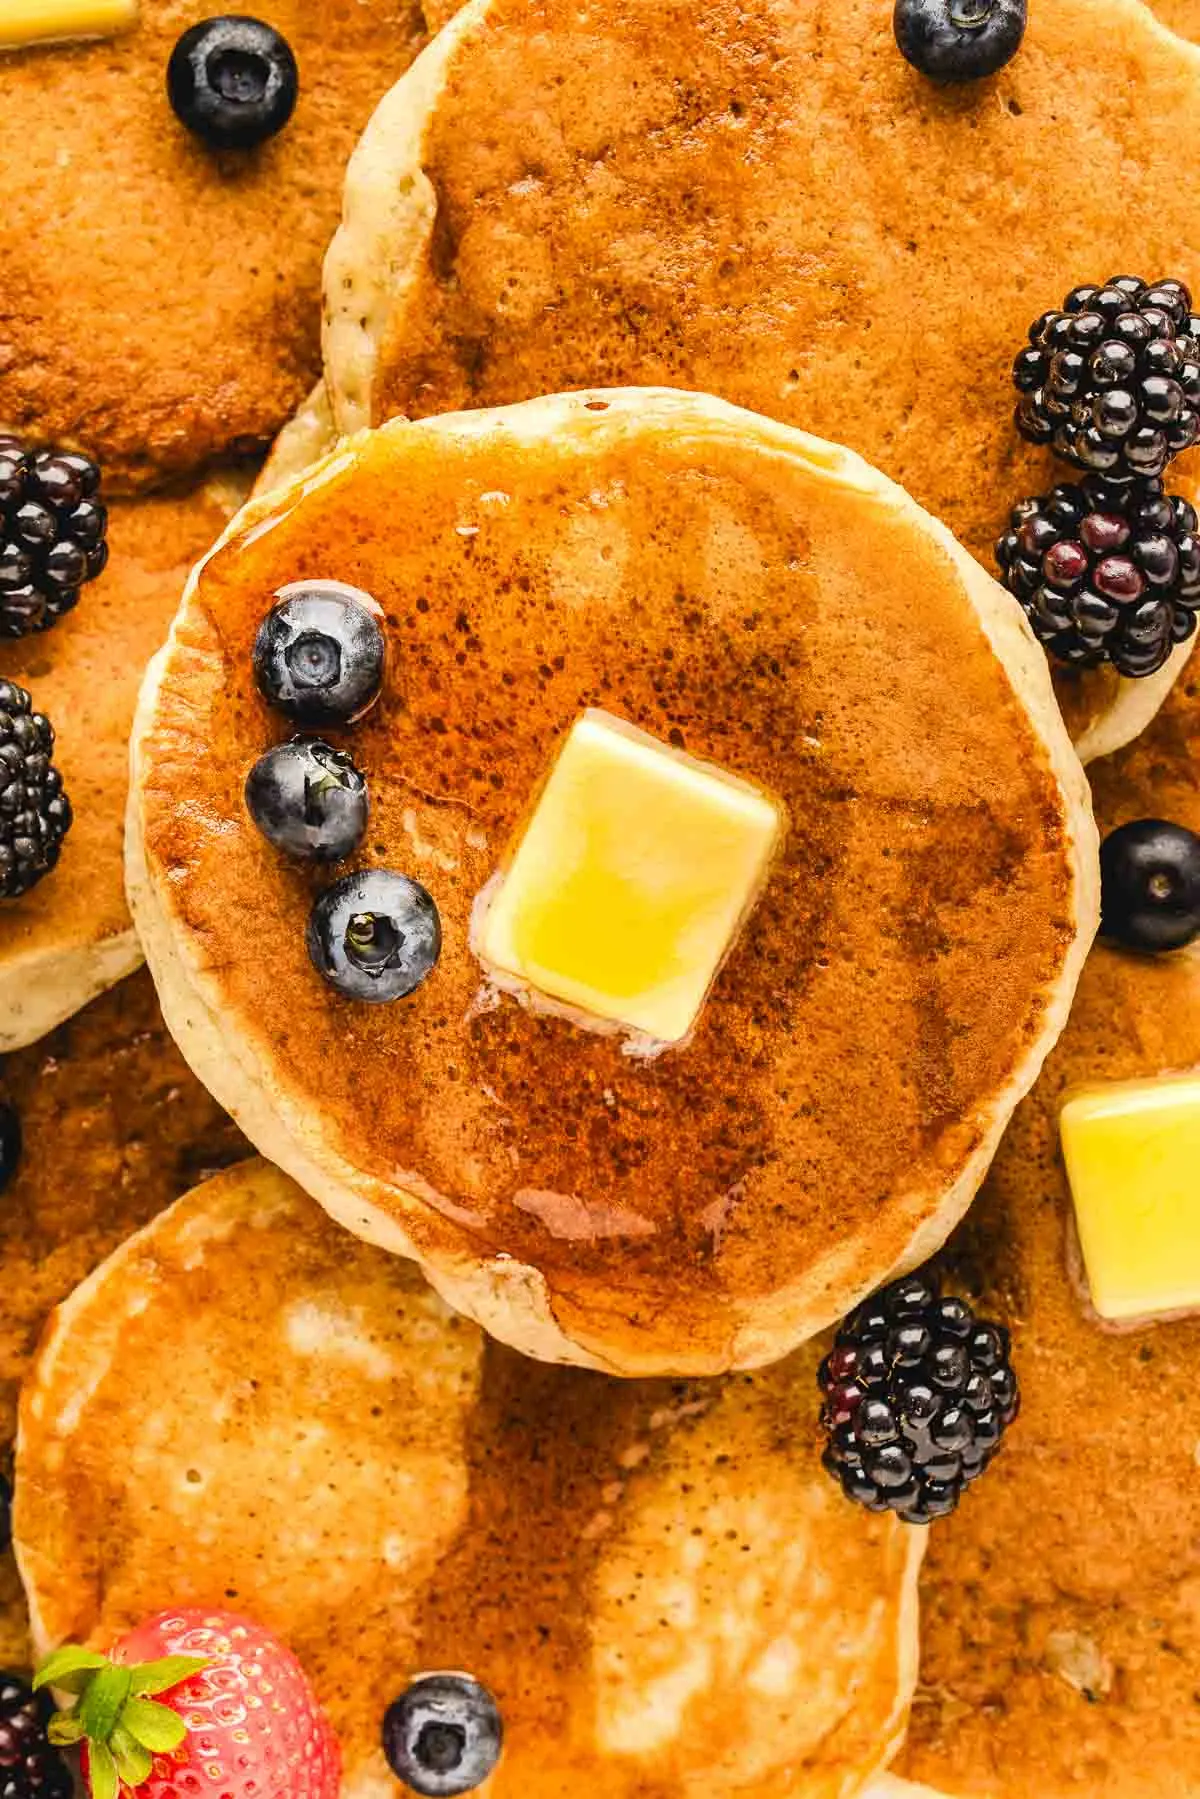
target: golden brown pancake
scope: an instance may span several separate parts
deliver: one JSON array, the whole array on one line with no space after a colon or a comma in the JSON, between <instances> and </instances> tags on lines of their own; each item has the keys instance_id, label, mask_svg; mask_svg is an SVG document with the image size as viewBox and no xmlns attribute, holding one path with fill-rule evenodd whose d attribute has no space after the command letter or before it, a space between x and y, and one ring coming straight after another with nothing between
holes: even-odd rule
<instances>
[{"instance_id":1,"label":"golden brown pancake","mask_svg":"<svg viewBox=\"0 0 1200 1799\"><path fill-rule=\"evenodd\" d=\"M128 783L128 742L138 689L146 663L163 641L189 569L225 526L246 490L241 475L217 478L174 494L113 504L109 513L110 563L98 581L84 589L77 608L49 632L0 644L0 678L21 683L57 728L56 756L75 815L56 870L20 899L0 901L0 1052L32 1042L140 964L141 955L127 909L123 888L122 833Z\"/></svg>"},{"instance_id":2,"label":"golden brown pancake","mask_svg":"<svg viewBox=\"0 0 1200 1799\"><path fill-rule=\"evenodd\" d=\"M528 1353L621 1371L709 1373L768 1362L828 1323L892 1270L929 1254L971 1198L1006 1118L1060 1028L1094 919L1094 844L1084 785L1020 612L935 521L853 455L703 397L628 389L383 428L246 510L195 580L142 696L130 836L130 899L168 1020L189 1060L258 1146L355 1231L420 1261L445 1297ZM788 812L786 845L687 1042L652 1058L627 1054L622 1040L522 1006L489 983L469 944L470 918L567 729L592 705L774 793ZM322 879L269 850L241 796L250 764L286 731L256 692L250 648L276 589L318 575L366 589L385 609L394 676L379 706L345 739L370 775L374 814L359 864L392 866L427 883L441 912L444 944L438 971L402 1005L356 1006L324 986L304 950L305 921Z\"/></svg>"},{"instance_id":3,"label":"golden brown pancake","mask_svg":"<svg viewBox=\"0 0 1200 1799\"><path fill-rule=\"evenodd\" d=\"M931 85L899 56L886 0L758 0L702 6L679 0L472 0L376 113L348 169L343 224L325 265L326 360L335 420L343 433L391 417L491 405L592 384L655 383L702 389L857 449L945 522L988 569L1011 506L1064 478L1064 466L1017 437L1010 365L1032 320L1078 283L1128 269L1200 282L1200 238L1179 147L1200 137L1200 53L1162 31L1136 0L1041 0L1019 54L995 79L954 88ZM1088 758L1118 747L1148 722L1187 654L1147 683L1066 672L1055 679L1072 734Z\"/></svg>"},{"instance_id":4,"label":"golden brown pancake","mask_svg":"<svg viewBox=\"0 0 1200 1799\"><path fill-rule=\"evenodd\" d=\"M1194 43L1200 41L1200 3L1196 0L1149 0L1153 12L1162 23Z\"/></svg>"},{"instance_id":5,"label":"golden brown pancake","mask_svg":"<svg viewBox=\"0 0 1200 1799\"><path fill-rule=\"evenodd\" d=\"M1200 1319L1112 1331L1089 1315L1070 1271L1071 1208L1058 1148L1058 1110L1069 1088L1192 1069L1200 1065L1200 959L1195 950L1153 960L1101 945L1085 968L1072 1018L1033 1093L1019 1108L978 1200L948 1250L949 1259L1011 1324L1024 1409L1004 1454L955 1516L932 1532L923 1593L922 1671L903 1770L958 1799L1188 1799L1200 1791L1198 1671L1200 1667ZM1093 769L1098 816L1105 830L1140 816L1161 816L1200 830L1200 679L1189 673L1139 744Z\"/></svg>"},{"instance_id":6,"label":"golden brown pancake","mask_svg":"<svg viewBox=\"0 0 1200 1799\"><path fill-rule=\"evenodd\" d=\"M0 1202L0 1457L9 1470L9 1447L15 1435L18 1391L48 1315L103 1258L186 1189L245 1150L233 1125L190 1074L164 1027L149 976L141 972L98 999L41 1045L4 1058L0 1091L23 1120L24 1151L18 1174ZM26 1608L11 1557L0 1560L0 1666L21 1668L28 1661Z\"/></svg>"},{"instance_id":7,"label":"golden brown pancake","mask_svg":"<svg viewBox=\"0 0 1200 1799\"><path fill-rule=\"evenodd\" d=\"M409 1264L345 1237L294 1185L254 1161L202 1186L120 1251L59 1310L23 1399L17 1485L19 1554L40 1649L70 1638L102 1643L165 1604L235 1605L284 1635L306 1666L342 1740L346 1799L395 1794L379 1745L383 1711L418 1671L468 1669L496 1693L506 1724L506 1751L487 1798L697 1799L701 1795L843 1799L888 1758L900 1735L914 1668L916 1571L925 1539L913 1528L852 1510L820 1467L815 1408L815 1347L763 1374L714 1383L634 1383L540 1366L494 1344L445 1308Z\"/></svg>"},{"instance_id":8,"label":"golden brown pancake","mask_svg":"<svg viewBox=\"0 0 1200 1799\"><path fill-rule=\"evenodd\" d=\"M0 162L10 172L0 237L5 293L0 339L0 422L46 441L74 442L100 459L111 492L152 484L226 454L266 448L319 371L319 262L336 221L344 163L374 104L424 41L426 26L418 0L274 0L266 16L290 41L300 66L300 97L292 120L279 136L255 151L215 153L182 127L167 101L165 76L169 55L181 31L207 15L193 0L143 0L138 25L115 39L75 46L43 46L0 57Z\"/></svg>"}]
</instances>

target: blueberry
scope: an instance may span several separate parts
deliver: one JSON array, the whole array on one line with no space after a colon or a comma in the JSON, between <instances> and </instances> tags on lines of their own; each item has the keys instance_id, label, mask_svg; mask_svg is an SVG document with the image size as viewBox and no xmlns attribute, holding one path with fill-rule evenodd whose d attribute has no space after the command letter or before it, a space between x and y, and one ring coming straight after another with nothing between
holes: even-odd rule
<instances>
[{"instance_id":1,"label":"blueberry","mask_svg":"<svg viewBox=\"0 0 1200 1799\"><path fill-rule=\"evenodd\" d=\"M261 144L280 132L291 118L298 96L298 71L295 57L286 39L272 27L253 18L239 15L221 15L204 20L185 31L174 47L167 69L167 91L171 106L182 123L205 142L218 149L247 149Z\"/></svg>"},{"instance_id":2,"label":"blueberry","mask_svg":"<svg viewBox=\"0 0 1200 1799\"><path fill-rule=\"evenodd\" d=\"M0 1193L11 1184L19 1166L22 1150L22 1130L19 1115L11 1105L0 1101Z\"/></svg>"},{"instance_id":3,"label":"blueberry","mask_svg":"<svg viewBox=\"0 0 1200 1799\"><path fill-rule=\"evenodd\" d=\"M346 875L318 897L310 915L307 934L308 952L319 973L343 996L378 1004L398 1000L413 992L433 970L441 951L441 926L436 904L425 888L411 878L382 869Z\"/></svg>"},{"instance_id":4,"label":"blueberry","mask_svg":"<svg viewBox=\"0 0 1200 1799\"><path fill-rule=\"evenodd\" d=\"M503 1724L495 1700L481 1684L466 1674L440 1673L419 1677L387 1710L383 1724L383 1747L389 1766L401 1783L422 1796L448 1796L465 1794L478 1788L496 1768L502 1748Z\"/></svg>"},{"instance_id":5,"label":"blueberry","mask_svg":"<svg viewBox=\"0 0 1200 1799\"><path fill-rule=\"evenodd\" d=\"M1107 835L1100 848L1103 934L1131 948L1153 952L1183 948L1200 937L1200 835L1172 822L1150 818L1129 822Z\"/></svg>"},{"instance_id":6,"label":"blueberry","mask_svg":"<svg viewBox=\"0 0 1200 1799\"><path fill-rule=\"evenodd\" d=\"M265 698L293 721L308 728L351 723L373 706L382 687L385 653L380 610L369 594L336 582L304 582L282 589L256 637L253 656L257 682Z\"/></svg>"},{"instance_id":7,"label":"blueberry","mask_svg":"<svg viewBox=\"0 0 1200 1799\"><path fill-rule=\"evenodd\" d=\"M247 779L245 793L246 805L257 827L272 845L288 855L315 862L338 862L352 854L364 835L368 817L368 798L366 781L349 756L319 740L298 740L272 748L256 762Z\"/></svg>"},{"instance_id":8,"label":"blueberry","mask_svg":"<svg viewBox=\"0 0 1200 1799\"><path fill-rule=\"evenodd\" d=\"M953 82L969 81L992 75L1010 61L1021 44L1026 25L1027 0L896 0L894 15L895 38L903 55L919 72L936 81Z\"/></svg>"}]
</instances>

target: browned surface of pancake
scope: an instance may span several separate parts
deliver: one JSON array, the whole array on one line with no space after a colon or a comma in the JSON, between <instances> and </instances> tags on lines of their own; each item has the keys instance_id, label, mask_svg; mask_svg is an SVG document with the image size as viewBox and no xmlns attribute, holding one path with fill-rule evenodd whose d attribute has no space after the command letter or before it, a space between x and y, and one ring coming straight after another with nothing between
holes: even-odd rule
<instances>
[{"instance_id":1,"label":"browned surface of pancake","mask_svg":"<svg viewBox=\"0 0 1200 1799\"><path fill-rule=\"evenodd\" d=\"M3 1059L0 1092L21 1114L25 1149L17 1177L0 1202L0 1438L5 1466L16 1423L17 1395L47 1316L104 1257L207 1172L234 1160L246 1147L232 1124L190 1074L163 1025L149 975L139 973L102 997L42 1043ZM10 1557L0 1562L0 1665L21 1667L27 1658L25 1605Z\"/></svg>"},{"instance_id":2,"label":"browned surface of pancake","mask_svg":"<svg viewBox=\"0 0 1200 1799\"><path fill-rule=\"evenodd\" d=\"M193 0L143 0L138 26L118 38L88 45L42 47L0 57L0 163L9 173L0 237L4 298L0 328L0 422L46 441L74 441L100 457L112 488L156 481L226 452L264 448L311 385L318 369L320 259L336 223L344 162L378 98L402 72L425 36L418 0L274 0L264 16L289 39L298 59L302 92L292 121L278 137L256 151L216 154L180 125L166 97L166 68L180 32L207 15Z\"/></svg>"},{"instance_id":3,"label":"browned surface of pancake","mask_svg":"<svg viewBox=\"0 0 1200 1799\"><path fill-rule=\"evenodd\" d=\"M1150 959L1099 947L1086 966L1071 1021L1032 1096L1019 1109L984 1189L948 1252L973 1287L983 1286L1011 1323L1025 1406L1010 1445L953 1519L933 1530L923 1589L922 1680L903 1770L950 1794L1016 1799L1182 1799L1200 1792L1200 1320L1113 1333L1089 1318L1067 1272L1071 1209L1059 1157L1057 1115L1064 1092L1074 1087L1200 1066L1200 955ZM1135 746L1093 771L1098 810L1103 828L1154 814L1200 829L1200 676L1186 673L1152 728Z\"/></svg>"},{"instance_id":4,"label":"browned surface of pancake","mask_svg":"<svg viewBox=\"0 0 1200 1799\"><path fill-rule=\"evenodd\" d=\"M1200 0L1149 0L1151 9L1163 24L1194 42L1200 42Z\"/></svg>"},{"instance_id":5,"label":"browned surface of pancake","mask_svg":"<svg viewBox=\"0 0 1200 1799\"><path fill-rule=\"evenodd\" d=\"M885 1755L903 1713L918 1535L895 1521L852 1511L818 1464L814 1346L764 1374L716 1383L635 1383L540 1366L488 1342L435 1298L412 1265L349 1238L276 1171L251 1162L188 1197L66 1306L23 1399L17 1535L43 1644L69 1637L103 1642L164 1605L232 1605L282 1632L307 1666L343 1743L346 1799L397 1793L378 1748L383 1710L418 1670L466 1668L496 1692L506 1722L506 1752L487 1799L680 1799L697 1793L838 1799Z\"/></svg>"},{"instance_id":6,"label":"browned surface of pancake","mask_svg":"<svg viewBox=\"0 0 1200 1799\"><path fill-rule=\"evenodd\" d=\"M1016 436L1009 368L1032 320L1077 284L1127 270L1200 282L1200 231L1188 181L1180 178L1180 145L1200 137L1200 58L1156 32L1133 0L1041 0L1018 57L993 81L937 88L907 66L894 44L888 0L597 0L495 0L458 53L420 154L438 203L432 239L401 250L419 261L417 283L383 339L372 419L488 405L594 384L661 383L707 390L854 448L902 484L993 570L992 546L1015 502L1064 478L1063 466ZM1070 677L1059 687L1073 737L1106 706L1106 679Z\"/></svg>"},{"instance_id":7,"label":"browned surface of pancake","mask_svg":"<svg viewBox=\"0 0 1200 1799\"><path fill-rule=\"evenodd\" d=\"M264 1149L285 1163L301 1141L362 1176L347 1209L364 1196L408 1225L416 1250L434 1269L506 1254L542 1272L561 1328L617 1354L624 1371L728 1367L740 1314L806 1279L810 1330L840 1314L849 1287L871 1287L938 1213L1046 1026L1048 998L1069 962L1078 906L1067 839L1076 827L1038 736L967 602L960 568L894 490L824 477L775 432L703 403L626 393L584 404L558 401L489 424L393 428L374 435L266 523L256 514L209 563L180 617L141 747L145 845L159 900L231 1048L284 1114ZM786 847L687 1044L648 1061L623 1054L621 1042L486 996L468 943L469 915L568 727L585 706L600 706L774 791L791 814ZM370 776L374 818L360 862L396 866L427 882L441 911L445 947L436 974L403 1004L369 1008L340 999L311 971L303 927L322 878L283 860L257 835L241 800L246 770L287 729L256 694L250 648L275 589L314 576L365 587L385 608L393 671L380 705L345 740Z\"/></svg>"},{"instance_id":8,"label":"browned surface of pancake","mask_svg":"<svg viewBox=\"0 0 1200 1799\"><path fill-rule=\"evenodd\" d=\"M128 779L128 742L138 691L146 663L164 640L190 568L222 531L238 501L235 494L217 482L176 495L114 504L110 510L108 568L97 582L84 588L77 608L51 631L15 642L0 642L0 678L16 681L32 693L35 706L49 716L57 731L56 757L75 817L57 869L21 900L0 902L0 964L36 958L29 981L53 981L55 956L91 952L132 931L124 894L122 835ZM135 964L137 951L130 942L130 961Z\"/></svg>"}]
</instances>

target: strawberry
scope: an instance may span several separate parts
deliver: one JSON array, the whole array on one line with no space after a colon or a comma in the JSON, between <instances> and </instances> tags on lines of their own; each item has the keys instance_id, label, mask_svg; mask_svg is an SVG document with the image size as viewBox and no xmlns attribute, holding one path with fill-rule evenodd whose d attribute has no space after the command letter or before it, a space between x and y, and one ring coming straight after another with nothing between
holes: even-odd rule
<instances>
[{"instance_id":1,"label":"strawberry","mask_svg":"<svg viewBox=\"0 0 1200 1799\"><path fill-rule=\"evenodd\" d=\"M51 1654L38 1671L34 1688L53 1687L77 1695L76 1704L53 1720L48 1730L52 1743L82 1745L84 1775L93 1799L113 1799L134 1788L142 1799L179 1799L202 1790L221 1794L221 1799L337 1799L340 1789L340 1753L337 1740L298 1661L278 1639L250 1620L229 1613L182 1609L154 1616L118 1641L109 1657L70 1645Z\"/></svg>"}]
</instances>

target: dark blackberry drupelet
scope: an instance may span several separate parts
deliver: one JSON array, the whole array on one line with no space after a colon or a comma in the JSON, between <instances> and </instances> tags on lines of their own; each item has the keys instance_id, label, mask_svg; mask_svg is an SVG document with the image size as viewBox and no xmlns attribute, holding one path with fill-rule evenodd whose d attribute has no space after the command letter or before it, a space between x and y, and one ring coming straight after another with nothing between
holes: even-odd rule
<instances>
[{"instance_id":1,"label":"dark blackberry drupelet","mask_svg":"<svg viewBox=\"0 0 1200 1799\"><path fill-rule=\"evenodd\" d=\"M907 1277L881 1290L846 1319L818 1375L825 1402L821 1419L829 1437L823 1465L839 1480L847 1496L874 1511L894 1510L908 1523L924 1524L953 1510L966 1486L984 1471L1019 1407L1017 1382L1009 1360L1008 1334L1002 1326L978 1319L962 1298L940 1296L937 1284L924 1274Z\"/></svg>"},{"instance_id":2,"label":"dark blackberry drupelet","mask_svg":"<svg viewBox=\"0 0 1200 1799\"><path fill-rule=\"evenodd\" d=\"M1120 480L1161 476L1171 458L1192 445L1200 434L1200 318L1192 313L1189 289L1176 279L1147 283L1136 277L1117 276L1102 285L1077 286L1065 299L1062 310L1048 311L1030 327L1030 346L1017 354L1012 377L1021 396L1016 409L1017 428L1029 441L1049 445L1078 468Z\"/></svg>"},{"instance_id":3,"label":"dark blackberry drupelet","mask_svg":"<svg viewBox=\"0 0 1200 1799\"><path fill-rule=\"evenodd\" d=\"M17 638L50 628L77 604L80 588L100 574L107 562L107 512L97 496L101 473L95 464L80 454L29 449L18 437L0 435L0 637Z\"/></svg>"},{"instance_id":4,"label":"dark blackberry drupelet","mask_svg":"<svg viewBox=\"0 0 1200 1799\"><path fill-rule=\"evenodd\" d=\"M31 696L16 684L0 680L0 899L16 898L30 889L57 865L63 841L72 823L72 814L59 771L50 763L55 737L49 720L32 710Z\"/></svg>"},{"instance_id":5,"label":"dark blackberry drupelet","mask_svg":"<svg viewBox=\"0 0 1200 1799\"><path fill-rule=\"evenodd\" d=\"M1195 629L1200 599L1200 540L1195 509L1183 498L1166 494L1161 479L1114 483L1103 477L1086 477L1081 483L1059 485L1049 494L1026 500L1012 511L1011 528L995 547L1004 583L1019 600L1038 638L1058 660L1084 666L1110 661L1121 674L1135 678L1153 674Z\"/></svg>"},{"instance_id":6,"label":"dark blackberry drupelet","mask_svg":"<svg viewBox=\"0 0 1200 1799\"><path fill-rule=\"evenodd\" d=\"M54 1708L47 1695L35 1696L28 1685L15 1673L0 1672L0 1799L71 1799L74 1790L71 1776L60 1754L47 1740L46 1727Z\"/></svg>"}]
</instances>

